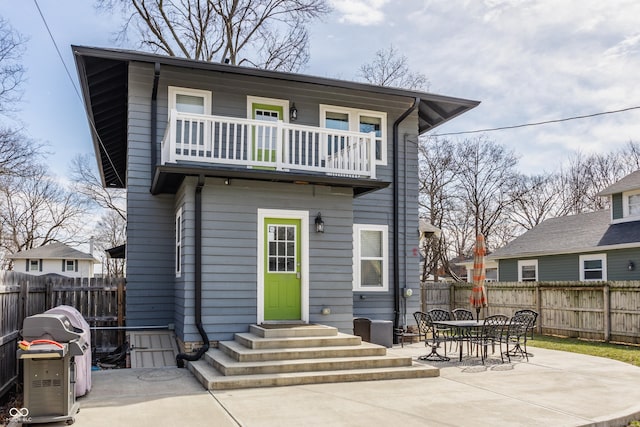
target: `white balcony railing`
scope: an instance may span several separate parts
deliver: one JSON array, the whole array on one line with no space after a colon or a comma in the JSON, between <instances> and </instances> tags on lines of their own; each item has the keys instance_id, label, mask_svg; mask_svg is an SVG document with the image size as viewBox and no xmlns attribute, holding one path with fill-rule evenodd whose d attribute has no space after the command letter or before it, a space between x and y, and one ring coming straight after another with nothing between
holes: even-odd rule
<instances>
[{"instance_id":1,"label":"white balcony railing","mask_svg":"<svg viewBox=\"0 0 640 427\"><path fill-rule=\"evenodd\" d=\"M348 176L375 179L375 133L363 133L344 131L285 123L281 121L273 122L228 117L183 113L172 110L162 143L162 165L184 161L241 166L282 171L292 170L324 173L331 175Z\"/></svg>"}]
</instances>

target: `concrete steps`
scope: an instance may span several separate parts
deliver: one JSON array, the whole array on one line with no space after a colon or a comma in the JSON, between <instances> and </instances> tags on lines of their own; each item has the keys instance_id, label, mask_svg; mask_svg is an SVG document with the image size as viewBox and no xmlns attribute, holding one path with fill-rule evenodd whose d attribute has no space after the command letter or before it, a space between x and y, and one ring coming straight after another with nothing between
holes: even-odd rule
<instances>
[{"instance_id":1,"label":"concrete steps","mask_svg":"<svg viewBox=\"0 0 640 427\"><path fill-rule=\"evenodd\" d=\"M217 349L210 349L201 360L187 364L190 369L207 390L215 390L337 382L434 377L439 375L439 369L420 364L414 364L410 357L387 356L385 347L361 341L360 337L339 333L336 328L319 325L273 325L266 327L251 325L249 333L236 334L235 341L220 342Z\"/></svg>"}]
</instances>

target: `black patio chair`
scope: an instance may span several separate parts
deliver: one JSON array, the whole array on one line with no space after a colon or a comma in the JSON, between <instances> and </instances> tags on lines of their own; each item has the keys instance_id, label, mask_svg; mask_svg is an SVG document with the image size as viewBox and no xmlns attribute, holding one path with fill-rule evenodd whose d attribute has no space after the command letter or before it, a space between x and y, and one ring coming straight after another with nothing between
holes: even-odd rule
<instances>
[{"instance_id":1,"label":"black patio chair","mask_svg":"<svg viewBox=\"0 0 640 427\"><path fill-rule=\"evenodd\" d=\"M527 342L527 336L532 324L535 322L535 317L532 313L522 310L524 311L516 312L509 322L502 340L506 345L506 352L505 352L510 362L511 356L520 356L524 358L528 361Z\"/></svg>"},{"instance_id":2,"label":"black patio chair","mask_svg":"<svg viewBox=\"0 0 640 427\"><path fill-rule=\"evenodd\" d=\"M458 308L459 309L454 309L452 312L455 321L456 320L476 320L472 311L466 309Z\"/></svg>"},{"instance_id":3,"label":"black patio chair","mask_svg":"<svg viewBox=\"0 0 640 427\"><path fill-rule=\"evenodd\" d=\"M535 311L530 309L523 309L515 312L514 315L525 313L529 314L533 316L533 321L530 326L529 330L531 339L535 338L534 337L534 333L536 322L537 322L538 312Z\"/></svg>"},{"instance_id":4,"label":"black patio chair","mask_svg":"<svg viewBox=\"0 0 640 427\"><path fill-rule=\"evenodd\" d=\"M491 345L493 349L497 343L500 347L501 361L504 362L502 347L502 337L505 332L509 317L504 315L494 315L485 318L479 334L470 338L470 340L473 344L478 345L483 365L488 354L487 353L488 346Z\"/></svg>"},{"instance_id":5,"label":"black patio chair","mask_svg":"<svg viewBox=\"0 0 640 427\"><path fill-rule=\"evenodd\" d=\"M437 333L440 337L441 341L446 342L450 342L450 348L453 342L459 343L458 342L455 336L455 332L452 327L448 327L438 326L436 323L435 328ZM446 310L440 309L432 309L427 312L431 317L432 321L436 322L439 321L446 321L453 320L450 312ZM445 357L446 355L446 343L445 345Z\"/></svg>"},{"instance_id":6,"label":"black patio chair","mask_svg":"<svg viewBox=\"0 0 640 427\"><path fill-rule=\"evenodd\" d=\"M447 361L450 359L446 355L446 342L441 334L439 334L434 325L430 314L424 312L418 311L413 313L418 329L420 335L424 335L425 346L431 348L431 352L424 356L420 356L419 359L433 361ZM440 355L437 350L442 342L445 342L445 356Z\"/></svg>"}]
</instances>

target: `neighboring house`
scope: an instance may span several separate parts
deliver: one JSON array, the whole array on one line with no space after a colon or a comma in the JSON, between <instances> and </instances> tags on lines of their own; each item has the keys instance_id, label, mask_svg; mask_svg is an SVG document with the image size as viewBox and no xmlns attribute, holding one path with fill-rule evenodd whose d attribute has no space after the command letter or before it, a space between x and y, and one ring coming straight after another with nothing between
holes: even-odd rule
<instances>
[{"instance_id":1,"label":"neighboring house","mask_svg":"<svg viewBox=\"0 0 640 427\"><path fill-rule=\"evenodd\" d=\"M13 254L7 257L13 261L13 270L19 272L23 272L34 275L55 274L71 277L86 278L90 278L94 277L94 264L98 263L93 256L77 250L62 243L52 243L47 245Z\"/></svg>"},{"instance_id":2,"label":"neighboring house","mask_svg":"<svg viewBox=\"0 0 640 427\"><path fill-rule=\"evenodd\" d=\"M400 323L402 288L411 286L418 295L418 173L417 136L475 107L479 102L412 91L330 79L112 49L73 47L87 111L94 130L93 139L104 186L127 189L127 322L129 326L175 325L177 335L184 344L202 342L202 328L211 341L232 339L234 333L246 332L250 324L283 321L316 322L352 332L354 317L363 316ZM411 304L419 305L419 298L412 297Z\"/></svg>"},{"instance_id":3,"label":"neighboring house","mask_svg":"<svg viewBox=\"0 0 640 427\"><path fill-rule=\"evenodd\" d=\"M499 265L499 281L587 281L610 280L640 280L640 170L625 177L597 195L610 197L611 209L551 219L545 221L491 254L488 259L497 261Z\"/></svg>"},{"instance_id":4,"label":"neighboring house","mask_svg":"<svg viewBox=\"0 0 640 427\"><path fill-rule=\"evenodd\" d=\"M498 262L488 257L492 255L488 255L485 259L485 282L494 282L498 280ZM467 259L461 262L456 262L455 265L462 266L465 268L466 272L465 280L469 283L473 281L473 273L474 263L473 259Z\"/></svg>"}]
</instances>

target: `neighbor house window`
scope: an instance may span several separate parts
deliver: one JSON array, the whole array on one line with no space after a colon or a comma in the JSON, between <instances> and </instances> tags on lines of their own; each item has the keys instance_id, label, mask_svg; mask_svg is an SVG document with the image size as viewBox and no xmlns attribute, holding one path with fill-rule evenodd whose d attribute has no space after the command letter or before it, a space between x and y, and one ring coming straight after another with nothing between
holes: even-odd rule
<instances>
[{"instance_id":1,"label":"neighbor house window","mask_svg":"<svg viewBox=\"0 0 640 427\"><path fill-rule=\"evenodd\" d=\"M579 259L580 267L580 281L600 281L607 280L606 258L606 254L591 254L589 255L580 255Z\"/></svg>"},{"instance_id":2,"label":"neighbor house window","mask_svg":"<svg viewBox=\"0 0 640 427\"><path fill-rule=\"evenodd\" d=\"M27 267L26 271L41 271L41 260L37 259L29 259L31 260L27 260Z\"/></svg>"},{"instance_id":3,"label":"neighbor house window","mask_svg":"<svg viewBox=\"0 0 640 427\"><path fill-rule=\"evenodd\" d=\"M175 277L181 277L182 265L181 251L182 243L182 208L179 208L176 214L175 221L175 246L176 250L175 255Z\"/></svg>"},{"instance_id":4,"label":"neighbor house window","mask_svg":"<svg viewBox=\"0 0 640 427\"><path fill-rule=\"evenodd\" d=\"M534 281L538 281L538 260L518 260L518 282Z\"/></svg>"},{"instance_id":5,"label":"neighbor house window","mask_svg":"<svg viewBox=\"0 0 640 427\"><path fill-rule=\"evenodd\" d=\"M388 291L388 226L384 225L376 225L354 224L354 277L353 290L358 291Z\"/></svg>"},{"instance_id":6,"label":"neighbor house window","mask_svg":"<svg viewBox=\"0 0 640 427\"><path fill-rule=\"evenodd\" d=\"M364 110L328 105L320 105L320 122L323 127L332 129L366 133L375 132L375 142L376 164L387 165L386 146L386 113L374 111Z\"/></svg>"},{"instance_id":7,"label":"neighbor house window","mask_svg":"<svg viewBox=\"0 0 640 427\"><path fill-rule=\"evenodd\" d=\"M77 261L75 260L63 260L62 263L62 270L63 272L68 271L77 271Z\"/></svg>"}]
</instances>

